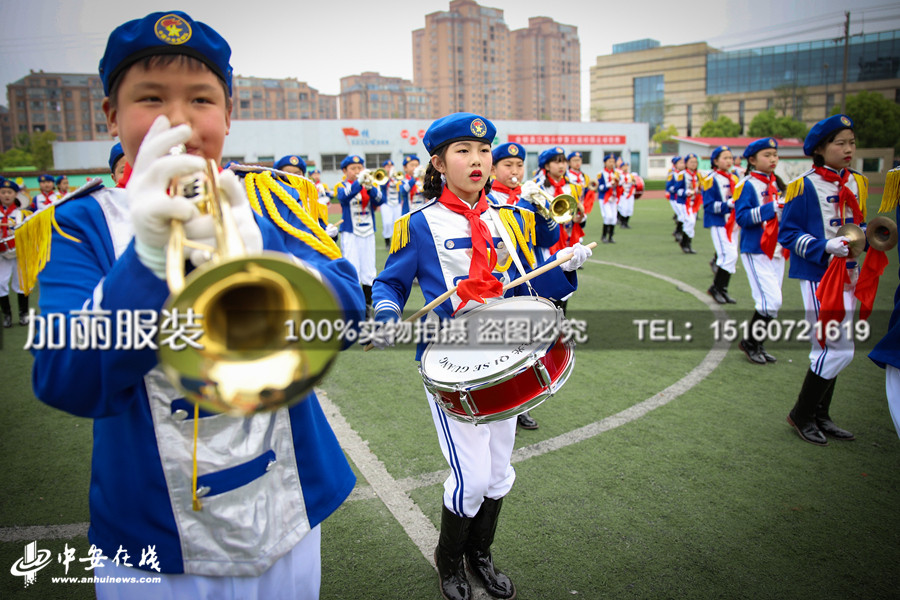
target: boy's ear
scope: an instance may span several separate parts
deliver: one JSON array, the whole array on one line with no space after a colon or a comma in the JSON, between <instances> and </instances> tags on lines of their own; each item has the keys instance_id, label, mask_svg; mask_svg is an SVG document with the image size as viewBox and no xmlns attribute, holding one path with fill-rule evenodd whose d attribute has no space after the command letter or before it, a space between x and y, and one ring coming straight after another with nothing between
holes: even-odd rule
<instances>
[{"instance_id":1,"label":"boy's ear","mask_svg":"<svg viewBox=\"0 0 900 600\"><path fill-rule=\"evenodd\" d=\"M110 102L108 97L105 97L102 103L102 109L106 117L108 132L112 137L118 137L117 110L111 107Z\"/></svg>"}]
</instances>

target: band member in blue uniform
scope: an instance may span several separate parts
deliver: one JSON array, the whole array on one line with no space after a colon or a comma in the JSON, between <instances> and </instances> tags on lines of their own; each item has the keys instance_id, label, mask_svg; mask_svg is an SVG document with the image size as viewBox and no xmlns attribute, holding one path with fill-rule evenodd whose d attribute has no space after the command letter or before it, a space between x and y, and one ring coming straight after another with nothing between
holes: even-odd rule
<instances>
[{"instance_id":1,"label":"band member in blue uniform","mask_svg":"<svg viewBox=\"0 0 900 600\"><path fill-rule=\"evenodd\" d=\"M837 235L837 230L847 222L864 226L868 183L864 176L851 170L850 165L857 145L852 121L848 116L839 114L820 121L811 128L804 142L804 153L813 158L813 167L788 185L779 240L791 253L789 278L799 279L806 316L814 332L832 319L840 323L839 336L811 336L810 366L796 402L786 419L803 440L816 445L827 445L827 437L839 440L853 440L855 435L833 424L829 413L837 376L852 361L854 350L852 331L857 298L855 294L860 273L857 261L849 259L848 238Z\"/></svg>"},{"instance_id":2,"label":"band member in blue uniform","mask_svg":"<svg viewBox=\"0 0 900 600\"><path fill-rule=\"evenodd\" d=\"M28 296L23 291L20 285L14 234L14 228L24 220L25 215L19 206L16 197L20 190L18 185L14 181L4 178L0 178L0 313L2 313L2 327L7 328L12 326L12 310L9 298L10 286L17 295L19 313L19 325L28 325Z\"/></svg>"},{"instance_id":3,"label":"band member in blue uniform","mask_svg":"<svg viewBox=\"0 0 900 600\"><path fill-rule=\"evenodd\" d=\"M433 122L422 140L431 157L423 189L433 200L396 223L391 253L373 288L376 321L398 321L417 276L426 303L435 299L458 282L457 292L434 310L440 319L451 319L461 311L502 295L502 281L510 281L519 275L515 262L534 268L538 264L528 240L533 233L534 214L509 205L497 208L488 202L484 192L492 165L491 142L497 130L488 119L469 113L456 113ZM515 598L516 590L510 579L493 565L491 550L503 497L510 491L516 474L510 462L515 437L516 420L511 418L477 425L448 418L430 394L426 394L443 454L452 470L444 486L440 536L435 555L443 597L456 600L472 598L463 559L493 598ZM578 244L571 251L576 256L563 267L552 269L529 282L540 296L557 299L575 290L575 270L591 252ZM507 295L529 293L525 285L506 291ZM391 344L387 337L375 345ZM499 264L505 265L503 273L496 270ZM512 242L498 245L505 238ZM424 349L420 345L417 360Z\"/></svg>"},{"instance_id":4,"label":"band member in blue uniform","mask_svg":"<svg viewBox=\"0 0 900 600\"><path fill-rule=\"evenodd\" d=\"M319 524L336 509L353 489L356 480L314 394L294 406L243 418L194 410L164 375L152 344L118 348L34 348L33 384L35 395L45 403L93 421L93 447L90 490L90 542L111 558L122 548L133 562L105 562L103 582L95 583L98 598L318 598L321 575ZM211 241L212 225L187 198L167 194L171 179L204 171L208 158L219 164L230 123L232 80L229 45L215 30L179 11L154 13L118 26L111 34L99 68L109 133L120 138L130 170L126 189L94 187L55 206L60 230L53 233L51 259L39 276L41 315L57 314L72 320L72 311L108 311L112 315L159 315L170 292L165 277L172 220L182 220L188 240ZM255 218L238 178L228 169L220 174L221 196L230 206L238 236L250 252L285 250L269 222ZM301 259L334 288L346 318L359 319L365 309L354 271L346 261L329 259L308 247ZM126 582L149 574L161 580L145 587ZM157 560L137 563L149 546ZM170 149L183 145L188 152L174 156ZM192 481L193 463L198 474L196 487Z\"/></svg>"},{"instance_id":5,"label":"band member in blue uniform","mask_svg":"<svg viewBox=\"0 0 900 600\"><path fill-rule=\"evenodd\" d=\"M749 329L752 335L740 341L739 346L750 362L760 365L776 362L776 358L767 352L764 346L764 339L757 339L752 333L757 322L766 324L776 317L782 304L782 283L788 251L778 243L779 221L783 204L782 193L785 187L775 173L778 161L777 142L774 138L761 138L749 144L742 155L748 160L748 173L735 189L736 196L735 209L736 222L741 228L740 243L741 259L747 274L755 306L755 311Z\"/></svg>"},{"instance_id":6,"label":"band member in blue uniform","mask_svg":"<svg viewBox=\"0 0 900 600\"><path fill-rule=\"evenodd\" d=\"M59 194L55 190L55 179L50 174L43 174L38 177L39 189L39 193L33 197L29 209L33 212L50 205L60 198Z\"/></svg>"},{"instance_id":7,"label":"band member in blue uniform","mask_svg":"<svg viewBox=\"0 0 900 600\"><path fill-rule=\"evenodd\" d=\"M677 224L672 234L675 239L676 243L681 244L683 237L683 231L682 212L678 200L678 186L680 181L681 173L684 168L684 160L681 156L676 156L671 159L672 166L667 174L665 188L667 198L673 211L673 219Z\"/></svg>"},{"instance_id":8,"label":"band member in blue uniform","mask_svg":"<svg viewBox=\"0 0 900 600\"><path fill-rule=\"evenodd\" d=\"M371 172L365 169L365 161L360 155L347 155L340 164L345 179L335 187L336 195L342 207L343 221L339 228L343 255L357 270L360 284L364 293L367 305L371 312L372 302L372 285L376 275L375 254L375 210L383 201L381 191L374 183Z\"/></svg>"},{"instance_id":9,"label":"band member in blue uniform","mask_svg":"<svg viewBox=\"0 0 900 600\"><path fill-rule=\"evenodd\" d=\"M738 255L734 194L738 179L731 171L733 156L729 146L719 146L711 152L712 173L703 182L704 227L709 229L716 252L716 269L713 283L708 292L718 304L723 304L736 302L727 292L731 276L735 272Z\"/></svg>"},{"instance_id":10,"label":"band member in blue uniform","mask_svg":"<svg viewBox=\"0 0 900 600\"><path fill-rule=\"evenodd\" d=\"M117 142L110 148L109 160L109 165L111 177L117 188L118 187L124 187L124 183L119 186L119 181L123 179L125 172L127 163L121 143Z\"/></svg>"},{"instance_id":11,"label":"band member in blue uniform","mask_svg":"<svg viewBox=\"0 0 900 600\"><path fill-rule=\"evenodd\" d=\"M382 166L388 175L388 179L385 184L381 186L381 192L384 200L380 207L380 211L382 220L382 230L385 248L389 249L394 223L403 214L400 193L400 189L403 183L403 177L395 177L394 167L394 163L389 160L384 162Z\"/></svg>"}]
</instances>

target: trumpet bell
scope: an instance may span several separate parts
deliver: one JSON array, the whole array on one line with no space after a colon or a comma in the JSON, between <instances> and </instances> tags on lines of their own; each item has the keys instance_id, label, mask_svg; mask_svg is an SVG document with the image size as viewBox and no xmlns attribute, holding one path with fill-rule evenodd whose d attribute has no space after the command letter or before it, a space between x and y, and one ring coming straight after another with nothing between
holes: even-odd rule
<instances>
[{"instance_id":1,"label":"trumpet bell","mask_svg":"<svg viewBox=\"0 0 900 600\"><path fill-rule=\"evenodd\" d=\"M375 170L372 174L372 181L375 186L382 186L388 182L389 176L386 170L381 168Z\"/></svg>"},{"instance_id":2,"label":"trumpet bell","mask_svg":"<svg viewBox=\"0 0 900 600\"><path fill-rule=\"evenodd\" d=\"M864 251L866 243L866 236L862 228L855 224L851 223L847 223L839 228L836 233L836 236L843 236L848 238L848 243L849 253L848 258L856 258Z\"/></svg>"},{"instance_id":3,"label":"trumpet bell","mask_svg":"<svg viewBox=\"0 0 900 600\"><path fill-rule=\"evenodd\" d=\"M896 223L888 217L884 216L879 216L870 220L867 225L866 235L869 245L874 249L886 252L897 246L898 240L898 229Z\"/></svg>"},{"instance_id":4,"label":"trumpet bell","mask_svg":"<svg viewBox=\"0 0 900 600\"><path fill-rule=\"evenodd\" d=\"M577 201L574 196L567 194L561 194L553 199L550 208L550 213L553 220L559 224L564 224L569 222L573 219L577 209Z\"/></svg>"}]
</instances>

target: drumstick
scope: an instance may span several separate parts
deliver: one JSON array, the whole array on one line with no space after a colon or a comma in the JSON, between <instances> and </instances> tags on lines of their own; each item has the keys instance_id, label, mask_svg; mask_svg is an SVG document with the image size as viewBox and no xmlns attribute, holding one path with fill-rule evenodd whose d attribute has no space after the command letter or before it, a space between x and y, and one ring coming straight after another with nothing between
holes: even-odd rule
<instances>
[{"instance_id":1,"label":"drumstick","mask_svg":"<svg viewBox=\"0 0 900 600\"><path fill-rule=\"evenodd\" d=\"M574 256L574 252L559 257L553 261L546 264L510 282L503 286L503 292L522 284L537 276L570 260ZM454 286L424 306L415 313L403 321L405 322L414 322L438 306L452 296L457 290L458 286ZM591 242L585 246L591 250L597 246L597 242ZM365 347L365 351L368 351L374 347L371 342Z\"/></svg>"}]
</instances>

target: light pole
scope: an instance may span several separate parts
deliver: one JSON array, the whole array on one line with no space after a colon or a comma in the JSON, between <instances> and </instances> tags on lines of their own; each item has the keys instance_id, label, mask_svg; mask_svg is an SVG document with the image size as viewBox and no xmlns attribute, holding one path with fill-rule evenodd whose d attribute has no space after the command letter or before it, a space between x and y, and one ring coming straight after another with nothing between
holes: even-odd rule
<instances>
[{"instance_id":1,"label":"light pole","mask_svg":"<svg viewBox=\"0 0 900 600\"><path fill-rule=\"evenodd\" d=\"M829 65L827 62L823 64L825 75L825 102L824 100L825 108L825 118L829 117L828 94L828 73Z\"/></svg>"}]
</instances>

